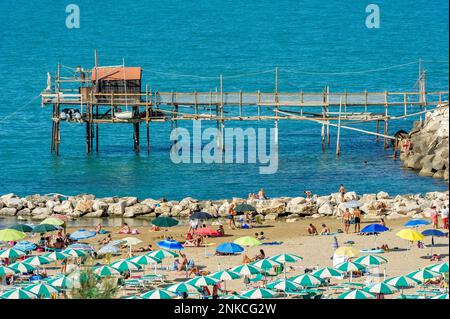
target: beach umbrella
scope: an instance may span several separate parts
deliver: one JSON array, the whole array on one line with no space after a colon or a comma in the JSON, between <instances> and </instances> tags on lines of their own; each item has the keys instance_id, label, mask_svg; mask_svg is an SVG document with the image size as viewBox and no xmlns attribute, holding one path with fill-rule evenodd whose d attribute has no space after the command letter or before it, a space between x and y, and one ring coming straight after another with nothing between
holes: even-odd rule
<instances>
[{"instance_id":1,"label":"beach umbrella","mask_svg":"<svg viewBox=\"0 0 450 319\"><path fill-rule=\"evenodd\" d=\"M380 224L371 224L366 226L359 232L364 233L379 233L384 232L389 230L390 229Z\"/></svg>"},{"instance_id":2,"label":"beach umbrella","mask_svg":"<svg viewBox=\"0 0 450 319\"><path fill-rule=\"evenodd\" d=\"M382 264L387 263L387 259L384 258L376 255L364 255L354 260L355 263L358 263L365 266L378 266Z\"/></svg>"},{"instance_id":3,"label":"beach umbrella","mask_svg":"<svg viewBox=\"0 0 450 319\"><path fill-rule=\"evenodd\" d=\"M55 277L54 277L47 280L46 282L51 285L58 288L63 289L68 289L73 288L74 284L73 280L70 278L64 275L60 275Z\"/></svg>"},{"instance_id":4,"label":"beach umbrella","mask_svg":"<svg viewBox=\"0 0 450 319\"><path fill-rule=\"evenodd\" d=\"M123 240L125 245L127 246L131 246L136 245L143 242L139 239L134 237L126 237L121 239Z\"/></svg>"},{"instance_id":5,"label":"beach umbrella","mask_svg":"<svg viewBox=\"0 0 450 319\"><path fill-rule=\"evenodd\" d=\"M122 239L119 239L112 241L107 244L110 245L115 246L124 244L126 242Z\"/></svg>"},{"instance_id":6,"label":"beach umbrella","mask_svg":"<svg viewBox=\"0 0 450 319\"><path fill-rule=\"evenodd\" d=\"M277 293L275 291L263 288L255 288L257 289L253 289L242 292L241 296L246 297L250 299L254 299L273 298Z\"/></svg>"},{"instance_id":7,"label":"beach umbrella","mask_svg":"<svg viewBox=\"0 0 450 319\"><path fill-rule=\"evenodd\" d=\"M449 299L449 295L448 292L443 294L441 294L433 297L430 299Z\"/></svg>"},{"instance_id":8,"label":"beach umbrella","mask_svg":"<svg viewBox=\"0 0 450 319\"><path fill-rule=\"evenodd\" d=\"M235 295L231 294L232 295L228 295L218 298L221 299L236 300L247 299L249 298L238 295Z\"/></svg>"},{"instance_id":9,"label":"beach umbrella","mask_svg":"<svg viewBox=\"0 0 450 319\"><path fill-rule=\"evenodd\" d=\"M446 263L440 263L432 265L426 267L426 269L428 269L434 272L443 273L449 273L449 266L448 262L444 262Z\"/></svg>"},{"instance_id":10,"label":"beach umbrella","mask_svg":"<svg viewBox=\"0 0 450 319\"><path fill-rule=\"evenodd\" d=\"M397 277L390 278L384 281L384 283L389 284L387 285L393 286L397 288L406 288L414 286L418 284L419 282L418 280L405 276L395 276Z\"/></svg>"},{"instance_id":11,"label":"beach umbrella","mask_svg":"<svg viewBox=\"0 0 450 319\"><path fill-rule=\"evenodd\" d=\"M142 268L139 264L132 262L128 260L120 260L110 264L111 267L121 272L128 271L137 270Z\"/></svg>"},{"instance_id":12,"label":"beach umbrella","mask_svg":"<svg viewBox=\"0 0 450 319\"><path fill-rule=\"evenodd\" d=\"M241 277L241 275L237 273L230 270L222 270L224 271L219 271L212 274L209 277L222 281L225 281L237 279Z\"/></svg>"},{"instance_id":13,"label":"beach umbrella","mask_svg":"<svg viewBox=\"0 0 450 319\"><path fill-rule=\"evenodd\" d=\"M289 278L289 280L301 286L306 287L312 287L320 285L323 283L323 279L322 279L311 274L306 273L306 274L299 275L291 278Z\"/></svg>"},{"instance_id":14,"label":"beach umbrella","mask_svg":"<svg viewBox=\"0 0 450 319\"><path fill-rule=\"evenodd\" d=\"M424 236L416 231L415 231L411 229L402 229L402 230L396 233L396 236L409 241L422 241L424 238Z\"/></svg>"},{"instance_id":15,"label":"beach umbrella","mask_svg":"<svg viewBox=\"0 0 450 319\"><path fill-rule=\"evenodd\" d=\"M140 298L145 299L171 299L177 296L173 292L163 289L153 289L153 290L146 292L140 295Z\"/></svg>"},{"instance_id":16,"label":"beach umbrella","mask_svg":"<svg viewBox=\"0 0 450 319\"><path fill-rule=\"evenodd\" d=\"M99 276L102 277L106 277L119 276L120 274L120 272L116 269L110 266L104 265L102 266L100 266L94 269L94 273Z\"/></svg>"},{"instance_id":17,"label":"beach umbrella","mask_svg":"<svg viewBox=\"0 0 450 319\"><path fill-rule=\"evenodd\" d=\"M45 233L55 231L59 229L55 226L50 224L40 224L34 227L32 232L35 233Z\"/></svg>"},{"instance_id":18,"label":"beach umbrella","mask_svg":"<svg viewBox=\"0 0 450 319\"><path fill-rule=\"evenodd\" d=\"M60 260L64 260L72 256L69 256L71 255L62 252L58 252L54 251L56 252L45 253L47 254L41 255L55 261Z\"/></svg>"},{"instance_id":19,"label":"beach umbrella","mask_svg":"<svg viewBox=\"0 0 450 319\"><path fill-rule=\"evenodd\" d=\"M216 251L220 253L233 254L240 253L244 251L244 248L239 245L236 244L231 242L226 242L217 246Z\"/></svg>"},{"instance_id":20,"label":"beach umbrella","mask_svg":"<svg viewBox=\"0 0 450 319\"><path fill-rule=\"evenodd\" d=\"M78 240L91 238L96 236L98 234L94 231L90 231L85 229L78 229L78 230L74 232L70 235L70 239L74 240Z\"/></svg>"},{"instance_id":21,"label":"beach umbrella","mask_svg":"<svg viewBox=\"0 0 450 319\"><path fill-rule=\"evenodd\" d=\"M374 299L375 297L376 296L372 294L359 289L355 289L344 293L338 296L338 299Z\"/></svg>"},{"instance_id":22,"label":"beach umbrella","mask_svg":"<svg viewBox=\"0 0 450 319\"><path fill-rule=\"evenodd\" d=\"M327 267L316 270L312 274L313 276L324 279L327 278L341 278L343 275L344 274L340 271L333 268Z\"/></svg>"},{"instance_id":23,"label":"beach umbrella","mask_svg":"<svg viewBox=\"0 0 450 319\"><path fill-rule=\"evenodd\" d=\"M290 292L295 291L301 288L301 286L291 280L285 279L282 279L275 281L268 284L267 287L269 289L280 290Z\"/></svg>"},{"instance_id":24,"label":"beach umbrella","mask_svg":"<svg viewBox=\"0 0 450 319\"><path fill-rule=\"evenodd\" d=\"M346 209L347 208L354 208L362 206L363 205L359 202L355 200L350 200L352 201L345 202L342 204L342 208Z\"/></svg>"},{"instance_id":25,"label":"beach umbrella","mask_svg":"<svg viewBox=\"0 0 450 319\"><path fill-rule=\"evenodd\" d=\"M406 276L413 279L423 282L429 279L433 279L441 276L441 274L437 272L429 270L425 268L425 269L420 270L407 274Z\"/></svg>"},{"instance_id":26,"label":"beach umbrella","mask_svg":"<svg viewBox=\"0 0 450 319\"><path fill-rule=\"evenodd\" d=\"M231 269L231 271L235 272L241 275L248 275L259 274L260 272L261 271L257 268L251 265L243 264L244 265L237 266Z\"/></svg>"},{"instance_id":27,"label":"beach umbrella","mask_svg":"<svg viewBox=\"0 0 450 319\"><path fill-rule=\"evenodd\" d=\"M86 251L78 249L66 249L62 252L64 253L71 256L76 258L81 257L87 256L89 254Z\"/></svg>"},{"instance_id":28,"label":"beach umbrella","mask_svg":"<svg viewBox=\"0 0 450 319\"><path fill-rule=\"evenodd\" d=\"M429 225L431 222L427 220L421 219L412 219L408 221L402 226L409 227L416 227L425 225Z\"/></svg>"},{"instance_id":29,"label":"beach umbrella","mask_svg":"<svg viewBox=\"0 0 450 319\"><path fill-rule=\"evenodd\" d=\"M179 242L171 239L167 239L157 243L158 246L165 249L174 250L180 250L184 249L183 245Z\"/></svg>"},{"instance_id":30,"label":"beach umbrella","mask_svg":"<svg viewBox=\"0 0 450 319\"><path fill-rule=\"evenodd\" d=\"M11 267L4 266L0 266L0 276L12 275L15 274L16 271L10 268Z\"/></svg>"},{"instance_id":31,"label":"beach umbrella","mask_svg":"<svg viewBox=\"0 0 450 319\"><path fill-rule=\"evenodd\" d=\"M122 297L119 299L142 299L141 297L134 295L129 296Z\"/></svg>"},{"instance_id":32,"label":"beach umbrella","mask_svg":"<svg viewBox=\"0 0 450 319\"><path fill-rule=\"evenodd\" d=\"M251 205L247 204L243 203L245 204L240 204L235 207L234 209L236 213L257 212L256 208Z\"/></svg>"},{"instance_id":33,"label":"beach umbrella","mask_svg":"<svg viewBox=\"0 0 450 319\"><path fill-rule=\"evenodd\" d=\"M292 263L297 262L302 260L303 258L299 256L291 254L287 254L283 253L285 254L281 254L270 257L269 259L275 261L279 263Z\"/></svg>"},{"instance_id":34,"label":"beach umbrella","mask_svg":"<svg viewBox=\"0 0 450 319\"><path fill-rule=\"evenodd\" d=\"M35 269L35 267L27 263L23 262L17 262L7 266L12 269L16 272L21 273L30 273L34 271Z\"/></svg>"},{"instance_id":35,"label":"beach umbrella","mask_svg":"<svg viewBox=\"0 0 450 319\"><path fill-rule=\"evenodd\" d=\"M18 224L14 225L7 228L12 229L22 232L27 233L32 232L33 228L33 227L30 226L25 224Z\"/></svg>"},{"instance_id":36,"label":"beach umbrella","mask_svg":"<svg viewBox=\"0 0 450 319\"><path fill-rule=\"evenodd\" d=\"M30 292L33 293L39 297L50 298L51 295L59 292L59 289L54 286L44 282L39 283L28 286L24 288L25 290Z\"/></svg>"},{"instance_id":37,"label":"beach umbrella","mask_svg":"<svg viewBox=\"0 0 450 319\"><path fill-rule=\"evenodd\" d=\"M161 260L165 258L178 257L178 255L177 253L162 249L153 251L147 253L148 256L158 258L156 259L161 259Z\"/></svg>"},{"instance_id":38,"label":"beach umbrella","mask_svg":"<svg viewBox=\"0 0 450 319\"><path fill-rule=\"evenodd\" d=\"M138 256L126 259L132 262L136 263L140 265L157 264L161 263L162 262L161 259L155 258L157 257L152 257L148 255L140 255L142 256Z\"/></svg>"},{"instance_id":39,"label":"beach umbrella","mask_svg":"<svg viewBox=\"0 0 450 319\"><path fill-rule=\"evenodd\" d=\"M36 244L32 243L28 241L21 241L14 245L14 248L25 252L31 251L35 249L36 249Z\"/></svg>"},{"instance_id":40,"label":"beach umbrella","mask_svg":"<svg viewBox=\"0 0 450 319\"><path fill-rule=\"evenodd\" d=\"M37 295L33 293L21 288L16 288L18 289L12 289L5 292L0 295L0 299L36 299L37 297Z\"/></svg>"},{"instance_id":41,"label":"beach umbrella","mask_svg":"<svg viewBox=\"0 0 450 319\"><path fill-rule=\"evenodd\" d=\"M263 244L259 240L253 237L249 236L245 236L243 237L237 238L235 241L234 239L234 243L242 246L251 247L257 246Z\"/></svg>"},{"instance_id":42,"label":"beach umbrella","mask_svg":"<svg viewBox=\"0 0 450 319\"><path fill-rule=\"evenodd\" d=\"M199 288L190 284L184 283L177 283L179 284L175 284L168 286L170 287L166 287L166 291L167 290L171 292L181 293L186 292L184 293L194 292L194 293L199 291Z\"/></svg>"},{"instance_id":43,"label":"beach umbrella","mask_svg":"<svg viewBox=\"0 0 450 319\"><path fill-rule=\"evenodd\" d=\"M195 233L199 235L206 236L218 237L220 234L215 230L208 227L203 227L196 230L195 229Z\"/></svg>"},{"instance_id":44,"label":"beach umbrella","mask_svg":"<svg viewBox=\"0 0 450 319\"><path fill-rule=\"evenodd\" d=\"M0 230L0 241L6 242L13 241L17 241L26 238L27 236L24 232L13 229L4 229Z\"/></svg>"},{"instance_id":45,"label":"beach umbrella","mask_svg":"<svg viewBox=\"0 0 450 319\"><path fill-rule=\"evenodd\" d=\"M52 261L52 260L46 257L42 256L33 256L24 260L23 262L29 264L33 266L39 266L51 263Z\"/></svg>"},{"instance_id":46,"label":"beach umbrella","mask_svg":"<svg viewBox=\"0 0 450 319\"><path fill-rule=\"evenodd\" d=\"M336 269L345 272L350 272L363 270L365 267L364 265L360 264L361 263L347 261L337 265L338 266L334 267Z\"/></svg>"},{"instance_id":47,"label":"beach umbrella","mask_svg":"<svg viewBox=\"0 0 450 319\"><path fill-rule=\"evenodd\" d=\"M359 251L356 249L352 247L348 246L343 246L341 247L336 249L334 254L337 256L355 257L359 255Z\"/></svg>"},{"instance_id":48,"label":"beach umbrella","mask_svg":"<svg viewBox=\"0 0 450 319\"><path fill-rule=\"evenodd\" d=\"M179 224L179 221L171 217L167 216L160 216L154 219L153 219L151 223L156 226L161 227L167 228L175 226Z\"/></svg>"},{"instance_id":49,"label":"beach umbrella","mask_svg":"<svg viewBox=\"0 0 450 319\"><path fill-rule=\"evenodd\" d=\"M92 252L96 250L90 245L86 243L74 243L70 245L65 249L71 249L83 251L88 252Z\"/></svg>"},{"instance_id":50,"label":"beach umbrella","mask_svg":"<svg viewBox=\"0 0 450 319\"><path fill-rule=\"evenodd\" d=\"M382 294L395 294L393 293L397 292L397 288L391 285L382 282L380 283L374 284L369 286L364 290L366 290L371 293Z\"/></svg>"},{"instance_id":51,"label":"beach umbrella","mask_svg":"<svg viewBox=\"0 0 450 319\"><path fill-rule=\"evenodd\" d=\"M280 263L267 258L263 259L261 259L250 263L250 265L266 270L270 269L276 266L280 266L282 264Z\"/></svg>"},{"instance_id":52,"label":"beach umbrella","mask_svg":"<svg viewBox=\"0 0 450 319\"><path fill-rule=\"evenodd\" d=\"M446 233L443 232L439 230L435 229L428 229L421 232L421 234L425 236L440 237L446 237Z\"/></svg>"},{"instance_id":53,"label":"beach umbrella","mask_svg":"<svg viewBox=\"0 0 450 319\"><path fill-rule=\"evenodd\" d=\"M66 222L58 218L52 217L50 217L45 219L39 224L47 224L56 226L60 226L64 224Z\"/></svg>"},{"instance_id":54,"label":"beach umbrella","mask_svg":"<svg viewBox=\"0 0 450 319\"><path fill-rule=\"evenodd\" d=\"M7 248L9 249L0 250L0 258L16 259L21 256L25 255L26 254L22 251L17 249L11 248Z\"/></svg>"},{"instance_id":55,"label":"beach umbrella","mask_svg":"<svg viewBox=\"0 0 450 319\"><path fill-rule=\"evenodd\" d=\"M192 220L196 219L201 220L205 220L209 219L214 218L211 214L205 212L199 211L191 214L189 218Z\"/></svg>"},{"instance_id":56,"label":"beach umbrella","mask_svg":"<svg viewBox=\"0 0 450 319\"><path fill-rule=\"evenodd\" d=\"M216 285L219 281L218 279L210 278L212 277L202 276L198 276L185 282L187 284L199 287Z\"/></svg>"},{"instance_id":57,"label":"beach umbrella","mask_svg":"<svg viewBox=\"0 0 450 319\"><path fill-rule=\"evenodd\" d=\"M100 248L97 253L100 255L111 254L116 254L120 252L120 250L115 246L109 244Z\"/></svg>"}]
</instances>

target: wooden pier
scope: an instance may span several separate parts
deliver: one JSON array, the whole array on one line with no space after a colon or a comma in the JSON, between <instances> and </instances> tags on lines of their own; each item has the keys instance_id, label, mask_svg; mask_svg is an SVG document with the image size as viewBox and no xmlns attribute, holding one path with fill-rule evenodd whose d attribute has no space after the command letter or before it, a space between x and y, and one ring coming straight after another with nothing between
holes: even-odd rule
<instances>
[{"instance_id":1,"label":"wooden pier","mask_svg":"<svg viewBox=\"0 0 450 319\"><path fill-rule=\"evenodd\" d=\"M172 128L177 127L178 122L196 120L215 121L219 132L222 136L226 121L273 121L277 136L278 122L282 120L304 121L311 121L322 125L322 143L330 145L330 127L337 127L339 137L341 129L349 129L383 138L385 148L389 147L388 139L396 139L389 134L389 121L409 117L417 117L421 119L428 110L435 107L448 107L448 91L426 92L425 71L419 71L419 90L407 92L384 91L380 92L333 92L329 87L325 87L322 92L278 92L278 68L276 72L275 87L274 92L228 92L223 90L223 78L220 76L220 88L206 92L161 92L149 90L147 84L142 91L140 68L131 68L123 66L107 67L99 67L95 57L95 67L91 70L80 69L71 77L62 77L60 64L53 84L49 78L47 89L41 93L42 106L52 105L52 118L51 152L59 155L60 141L60 126L62 122L86 124L86 154L99 150L99 124L131 124L133 128L133 145L136 152L140 152L140 125L144 124L146 128L146 150L150 153L150 122L170 122ZM376 122L376 133L350 126L352 124ZM337 154L341 151L338 137ZM380 123L384 125L380 133Z\"/></svg>"}]
</instances>

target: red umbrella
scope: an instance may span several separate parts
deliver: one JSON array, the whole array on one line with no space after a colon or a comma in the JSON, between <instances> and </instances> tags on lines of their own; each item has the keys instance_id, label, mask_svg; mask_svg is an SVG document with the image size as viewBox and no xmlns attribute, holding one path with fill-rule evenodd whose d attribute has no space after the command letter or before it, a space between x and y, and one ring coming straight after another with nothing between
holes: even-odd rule
<instances>
[{"instance_id":1,"label":"red umbrella","mask_svg":"<svg viewBox=\"0 0 450 319\"><path fill-rule=\"evenodd\" d=\"M203 227L195 231L196 234L207 236L212 236L217 237L215 236L220 236L220 235L217 231L207 227Z\"/></svg>"}]
</instances>

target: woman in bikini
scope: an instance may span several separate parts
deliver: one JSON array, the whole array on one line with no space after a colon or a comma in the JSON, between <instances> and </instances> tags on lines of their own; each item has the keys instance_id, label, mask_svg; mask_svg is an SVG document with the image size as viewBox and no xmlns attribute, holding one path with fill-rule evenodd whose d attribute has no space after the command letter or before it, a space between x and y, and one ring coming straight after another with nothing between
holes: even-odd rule
<instances>
[{"instance_id":1,"label":"woman in bikini","mask_svg":"<svg viewBox=\"0 0 450 319\"><path fill-rule=\"evenodd\" d=\"M228 212L228 216L227 217L229 220L229 224L230 228L234 230L236 227L235 221L234 216L235 218L236 213L234 209L235 205L232 203L229 208Z\"/></svg>"}]
</instances>

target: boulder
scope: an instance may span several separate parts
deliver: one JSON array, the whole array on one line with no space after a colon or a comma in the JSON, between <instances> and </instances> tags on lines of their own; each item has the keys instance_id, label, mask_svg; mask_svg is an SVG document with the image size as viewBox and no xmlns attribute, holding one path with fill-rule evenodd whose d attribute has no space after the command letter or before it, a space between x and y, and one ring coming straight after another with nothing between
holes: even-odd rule
<instances>
[{"instance_id":1,"label":"boulder","mask_svg":"<svg viewBox=\"0 0 450 319\"><path fill-rule=\"evenodd\" d=\"M218 212L219 216L221 217L225 217L229 214L228 213L230 207L230 203L226 202L225 202L219 207Z\"/></svg>"},{"instance_id":2,"label":"boulder","mask_svg":"<svg viewBox=\"0 0 450 319\"><path fill-rule=\"evenodd\" d=\"M264 220L272 220L272 221L277 219L278 218L278 214L274 213L270 213L266 215L264 215Z\"/></svg>"},{"instance_id":3,"label":"boulder","mask_svg":"<svg viewBox=\"0 0 450 319\"><path fill-rule=\"evenodd\" d=\"M381 191L378 193L377 194L377 198L378 200L383 199L387 199L389 198L389 194L387 192Z\"/></svg>"},{"instance_id":4,"label":"boulder","mask_svg":"<svg viewBox=\"0 0 450 319\"><path fill-rule=\"evenodd\" d=\"M52 211L47 207L37 207L33 210L32 210L31 214L34 216L38 215L39 216L47 216L47 217L51 215Z\"/></svg>"},{"instance_id":5,"label":"boulder","mask_svg":"<svg viewBox=\"0 0 450 319\"><path fill-rule=\"evenodd\" d=\"M292 199L288 202L286 206L286 212L291 213L303 213L307 210L306 199L303 197L297 197Z\"/></svg>"},{"instance_id":6,"label":"boulder","mask_svg":"<svg viewBox=\"0 0 450 319\"><path fill-rule=\"evenodd\" d=\"M328 203L324 203L318 210L318 212L320 215L324 215L329 216L333 215L334 207Z\"/></svg>"},{"instance_id":7,"label":"boulder","mask_svg":"<svg viewBox=\"0 0 450 319\"><path fill-rule=\"evenodd\" d=\"M31 216L31 210L28 208L25 208L21 209L21 210L17 212L17 216Z\"/></svg>"},{"instance_id":8,"label":"boulder","mask_svg":"<svg viewBox=\"0 0 450 319\"><path fill-rule=\"evenodd\" d=\"M23 206L24 203L23 202L20 198L16 197L11 197L11 198L4 200L5 206L9 208L14 208L18 210L20 210Z\"/></svg>"},{"instance_id":9,"label":"boulder","mask_svg":"<svg viewBox=\"0 0 450 319\"><path fill-rule=\"evenodd\" d=\"M286 211L286 207L284 203L277 200L278 199L274 199L272 200L268 200L260 201L255 207L258 213L263 215L272 214L278 214L283 213Z\"/></svg>"},{"instance_id":10,"label":"boulder","mask_svg":"<svg viewBox=\"0 0 450 319\"><path fill-rule=\"evenodd\" d=\"M103 211L107 211L108 207L109 207L108 203L104 202L105 201L99 200L98 199L93 201L92 210L95 211L101 210Z\"/></svg>"},{"instance_id":11,"label":"boulder","mask_svg":"<svg viewBox=\"0 0 450 319\"><path fill-rule=\"evenodd\" d=\"M15 216L17 212L17 209L12 207L5 207L1 209L0 210L0 215L7 216Z\"/></svg>"},{"instance_id":12,"label":"boulder","mask_svg":"<svg viewBox=\"0 0 450 319\"><path fill-rule=\"evenodd\" d=\"M117 203L109 205L107 212L108 212L108 215L113 216L121 216L125 213L126 201L124 201L122 200Z\"/></svg>"},{"instance_id":13,"label":"boulder","mask_svg":"<svg viewBox=\"0 0 450 319\"><path fill-rule=\"evenodd\" d=\"M143 204L154 208L160 203L156 200L152 199L146 199L140 202Z\"/></svg>"},{"instance_id":14,"label":"boulder","mask_svg":"<svg viewBox=\"0 0 450 319\"><path fill-rule=\"evenodd\" d=\"M138 198L136 197L124 197L119 200L124 201L125 201L126 208L127 207L132 206L136 204L138 202Z\"/></svg>"},{"instance_id":15,"label":"boulder","mask_svg":"<svg viewBox=\"0 0 450 319\"><path fill-rule=\"evenodd\" d=\"M319 207L326 203L334 204L336 203L331 200L333 200L332 196L319 196L315 198L315 202L318 207Z\"/></svg>"},{"instance_id":16,"label":"boulder","mask_svg":"<svg viewBox=\"0 0 450 319\"><path fill-rule=\"evenodd\" d=\"M82 214L86 214L93 211L93 200L87 199L83 199L78 202L75 207L75 210L80 212Z\"/></svg>"},{"instance_id":17,"label":"boulder","mask_svg":"<svg viewBox=\"0 0 450 319\"><path fill-rule=\"evenodd\" d=\"M155 210L154 210L157 215L169 216L171 212L172 204L162 202L164 203L160 203L159 206L156 207Z\"/></svg>"},{"instance_id":18,"label":"boulder","mask_svg":"<svg viewBox=\"0 0 450 319\"><path fill-rule=\"evenodd\" d=\"M56 213L61 214L67 214L73 211L73 207L71 201L67 200L65 200L60 204L53 207L53 211Z\"/></svg>"},{"instance_id":19,"label":"boulder","mask_svg":"<svg viewBox=\"0 0 450 319\"><path fill-rule=\"evenodd\" d=\"M123 217L133 217L147 214L153 211L153 208L144 204L138 203L137 204L125 208L125 212L123 215Z\"/></svg>"},{"instance_id":20,"label":"boulder","mask_svg":"<svg viewBox=\"0 0 450 319\"><path fill-rule=\"evenodd\" d=\"M100 210L96 210L92 212L88 213L84 215L83 216L83 217L92 218L98 218L105 217L106 213L105 210L101 209Z\"/></svg>"}]
</instances>

